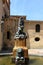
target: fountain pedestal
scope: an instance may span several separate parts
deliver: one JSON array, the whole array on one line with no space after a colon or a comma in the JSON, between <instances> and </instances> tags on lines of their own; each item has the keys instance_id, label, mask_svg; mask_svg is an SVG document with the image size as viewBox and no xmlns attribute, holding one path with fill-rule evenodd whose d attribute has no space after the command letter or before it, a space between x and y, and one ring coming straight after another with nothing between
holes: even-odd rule
<instances>
[{"instance_id":1,"label":"fountain pedestal","mask_svg":"<svg viewBox=\"0 0 43 65\"><path fill-rule=\"evenodd\" d=\"M15 58L16 57L16 53L18 48L22 48L24 52L24 57L27 58L28 58L28 48L26 46L26 39L16 39L14 44L15 44L14 48L13 49L13 57Z\"/></svg>"}]
</instances>

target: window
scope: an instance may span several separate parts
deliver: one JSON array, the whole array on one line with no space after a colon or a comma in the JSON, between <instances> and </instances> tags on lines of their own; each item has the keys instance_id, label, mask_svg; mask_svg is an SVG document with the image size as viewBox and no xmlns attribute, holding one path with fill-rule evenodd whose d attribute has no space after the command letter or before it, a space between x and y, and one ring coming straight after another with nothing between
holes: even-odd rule
<instances>
[{"instance_id":1,"label":"window","mask_svg":"<svg viewBox=\"0 0 43 65\"><path fill-rule=\"evenodd\" d=\"M11 36L10 31L7 31L7 39L11 39Z\"/></svg>"},{"instance_id":2,"label":"window","mask_svg":"<svg viewBox=\"0 0 43 65\"><path fill-rule=\"evenodd\" d=\"M40 25L38 23L36 26L36 32L40 32Z\"/></svg>"},{"instance_id":3,"label":"window","mask_svg":"<svg viewBox=\"0 0 43 65\"><path fill-rule=\"evenodd\" d=\"M36 36L35 41L39 41L40 39L41 38L37 37Z\"/></svg>"}]
</instances>

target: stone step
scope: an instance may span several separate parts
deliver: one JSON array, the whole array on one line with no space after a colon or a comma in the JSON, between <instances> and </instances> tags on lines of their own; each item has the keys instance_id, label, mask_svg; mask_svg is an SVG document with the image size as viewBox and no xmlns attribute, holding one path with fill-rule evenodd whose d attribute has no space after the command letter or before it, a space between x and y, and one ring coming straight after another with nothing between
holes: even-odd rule
<instances>
[{"instance_id":1,"label":"stone step","mask_svg":"<svg viewBox=\"0 0 43 65\"><path fill-rule=\"evenodd\" d=\"M0 53L0 56L6 56L4 55L8 56L6 55L12 55L14 53L10 52L12 53Z\"/></svg>"},{"instance_id":2,"label":"stone step","mask_svg":"<svg viewBox=\"0 0 43 65\"><path fill-rule=\"evenodd\" d=\"M28 49L28 55L32 55L39 56L43 56L43 49ZM2 55L13 55L13 52L9 53L0 53L0 57Z\"/></svg>"},{"instance_id":3,"label":"stone step","mask_svg":"<svg viewBox=\"0 0 43 65\"><path fill-rule=\"evenodd\" d=\"M43 56L43 49L29 49L28 52L29 55L32 55Z\"/></svg>"}]
</instances>

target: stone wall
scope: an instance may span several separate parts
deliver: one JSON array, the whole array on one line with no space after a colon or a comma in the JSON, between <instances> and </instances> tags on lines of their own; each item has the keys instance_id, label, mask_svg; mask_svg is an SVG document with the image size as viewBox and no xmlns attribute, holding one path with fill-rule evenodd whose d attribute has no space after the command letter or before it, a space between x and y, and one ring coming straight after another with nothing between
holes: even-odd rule
<instances>
[{"instance_id":1,"label":"stone wall","mask_svg":"<svg viewBox=\"0 0 43 65\"><path fill-rule=\"evenodd\" d=\"M3 5L2 0L0 0L0 51L2 49L2 45L3 39L3 33L1 31L1 21L3 13Z\"/></svg>"},{"instance_id":2,"label":"stone wall","mask_svg":"<svg viewBox=\"0 0 43 65\"><path fill-rule=\"evenodd\" d=\"M10 14L10 0L2 0L3 4L3 8L4 16L6 14L8 17Z\"/></svg>"},{"instance_id":3,"label":"stone wall","mask_svg":"<svg viewBox=\"0 0 43 65\"><path fill-rule=\"evenodd\" d=\"M43 21L31 21L27 20L29 21L25 20L24 22L25 26L24 24L24 30L26 33L28 38L27 39L26 43L27 47L32 49L36 49L39 48L37 49L43 48ZM3 33L4 31L3 38L4 42L8 47L12 47L14 44L14 36L16 32L17 31L19 18L17 17L11 17L7 19L6 19L4 23L4 28ZM36 24L39 24L40 26L40 32L36 32ZM7 39L7 31L9 31L11 35L10 34L10 39ZM35 37L36 39L38 36L39 40L40 41L35 41Z\"/></svg>"},{"instance_id":4,"label":"stone wall","mask_svg":"<svg viewBox=\"0 0 43 65\"><path fill-rule=\"evenodd\" d=\"M38 49L43 48L43 21L29 21L25 22L25 27L24 31L27 32L28 36L27 43L27 47L30 48L35 49L33 48L37 49L38 47ZM40 26L40 32L36 32L36 24L39 24ZM38 36L39 40L40 41L35 41L35 37L36 39Z\"/></svg>"},{"instance_id":5,"label":"stone wall","mask_svg":"<svg viewBox=\"0 0 43 65\"><path fill-rule=\"evenodd\" d=\"M27 47L32 49L36 49L39 48L37 49L43 48L43 21L30 21L28 20L27 22L26 17L24 17L24 30L26 33L28 38L27 39L26 43ZM13 47L14 43L14 36L16 32L18 27L18 23L20 16L10 16L9 18L5 19L4 23L3 36L3 44L4 44L8 45L6 46L10 48ZM39 24L40 26L40 32L36 32L36 24ZM8 30L10 33L10 39L7 39L7 34ZM35 37L36 39L38 36L39 40L40 41L35 41Z\"/></svg>"},{"instance_id":6,"label":"stone wall","mask_svg":"<svg viewBox=\"0 0 43 65\"><path fill-rule=\"evenodd\" d=\"M18 23L19 19L21 16L13 16L15 17L11 16L10 17L5 19L3 26L4 26L3 33L3 46L5 43L7 47L12 48L14 45L14 37L18 27ZM7 36L7 32L10 32L10 38L8 40ZM26 19L25 15L23 18Z\"/></svg>"}]
</instances>

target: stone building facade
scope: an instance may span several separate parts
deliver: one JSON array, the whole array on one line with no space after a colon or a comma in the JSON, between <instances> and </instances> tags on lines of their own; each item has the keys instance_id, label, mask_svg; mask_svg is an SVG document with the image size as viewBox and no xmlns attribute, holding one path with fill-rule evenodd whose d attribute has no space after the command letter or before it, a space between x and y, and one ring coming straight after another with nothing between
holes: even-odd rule
<instances>
[{"instance_id":1,"label":"stone building facade","mask_svg":"<svg viewBox=\"0 0 43 65\"><path fill-rule=\"evenodd\" d=\"M25 32L27 32L28 36L27 43L27 47L31 49L43 49L43 21L25 21Z\"/></svg>"},{"instance_id":2,"label":"stone building facade","mask_svg":"<svg viewBox=\"0 0 43 65\"><path fill-rule=\"evenodd\" d=\"M18 26L19 18L22 16L10 16L10 17L5 19L2 30L3 32L3 45L6 45L8 48L12 48L14 45L14 36L17 30ZM23 15L24 21L26 19L25 15L24 17ZM6 46L4 46L4 47L5 47Z\"/></svg>"},{"instance_id":3,"label":"stone building facade","mask_svg":"<svg viewBox=\"0 0 43 65\"><path fill-rule=\"evenodd\" d=\"M1 20L3 11L2 0L0 0L0 51L2 47L2 37L1 26Z\"/></svg>"},{"instance_id":4,"label":"stone building facade","mask_svg":"<svg viewBox=\"0 0 43 65\"><path fill-rule=\"evenodd\" d=\"M11 48L12 49L14 45L14 36L17 30L19 19L21 16L10 16L10 0L0 0L0 50L3 48L8 48L6 49L10 48L9 49ZM26 20L26 16L22 16L24 19L24 30L27 34L27 38L28 36L27 41L27 47L33 49L38 49L43 48L43 21L36 21ZM6 6L6 7L5 8L5 6Z\"/></svg>"},{"instance_id":5,"label":"stone building facade","mask_svg":"<svg viewBox=\"0 0 43 65\"><path fill-rule=\"evenodd\" d=\"M3 43L3 35L2 28L3 26L2 25L4 22L5 16L9 16L10 15L9 11L10 13L10 7L9 9L10 5L9 2L10 4L10 0L0 0L0 51L2 49Z\"/></svg>"},{"instance_id":6,"label":"stone building facade","mask_svg":"<svg viewBox=\"0 0 43 65\"><path fill-rule=\"evenodd\" d=\"M26 20L26 17L24 15L24 30L27 34L27 38L28 36L27 41L27 47L33 49L40 49L41 48L42 50L43 46L43 21L34 21ZM4 26L4 40L3 38L4 43L6 43L9 48L12 47L13 47L14 41L14 36L17 30L19 19L21 16L15 16L13 17L14 16L11 17L6 20L5 19ZM8 38L7 35L9 35L9 36ZM9 31L9 34L8 33Z\"/></svg>"}]
</instances>

